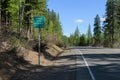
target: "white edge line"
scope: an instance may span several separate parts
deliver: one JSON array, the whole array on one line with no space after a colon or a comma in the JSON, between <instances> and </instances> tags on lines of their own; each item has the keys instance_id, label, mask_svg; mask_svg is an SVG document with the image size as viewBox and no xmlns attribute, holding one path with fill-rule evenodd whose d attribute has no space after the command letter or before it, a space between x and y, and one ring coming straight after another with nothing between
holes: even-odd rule
<instances>
[{"instance_id":1,"label":"white edge line","mask_svg":"<svg viewBox=\"0 0 120 80\"><path fill-rule=\"evenodd\" d=\"M90 75L92 79L92 80L96 80L88 64L86 60L85 61L85 57L84 57L82 52L79 50L80 53L85 63Z\"/></svg>"}]
</instances>

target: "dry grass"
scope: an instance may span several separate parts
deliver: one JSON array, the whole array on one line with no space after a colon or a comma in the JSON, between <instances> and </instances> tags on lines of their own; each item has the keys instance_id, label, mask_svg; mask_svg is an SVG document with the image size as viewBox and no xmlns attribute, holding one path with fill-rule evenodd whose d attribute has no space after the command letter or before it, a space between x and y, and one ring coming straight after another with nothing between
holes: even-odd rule
<instances>
[{"instance_id":1,"label":"dry grass","mask_svg":"<svg viewBox=\"0 0 120 80\"><path fill-rule=\"evenodd\" d=\"M38 65L38 59L39 61L38 56L38 52L37 52L30 50L26 49L22 47L22 48L17 49L14 53L14 51L8 52L0 53L0 80L10 80L10 77L11 79L13 75L20 74L19 71L30 70L28 66L34 66ZM46 48L45 51L47 54L46 56L45 53L44 52L40 54L40 65L43 66L47 66L45 67L49 66L53 66L54 65L54 61L49 59L51 58L50 57L54 58L61 54L63 51L62 49L55 45L51 45L53 46L48 46L47 50ZM45 57L48 55L51 55L49 56L48 57L48 58ZM41 69L40 66L39 69Z\"/></svg>"}]
</instances>

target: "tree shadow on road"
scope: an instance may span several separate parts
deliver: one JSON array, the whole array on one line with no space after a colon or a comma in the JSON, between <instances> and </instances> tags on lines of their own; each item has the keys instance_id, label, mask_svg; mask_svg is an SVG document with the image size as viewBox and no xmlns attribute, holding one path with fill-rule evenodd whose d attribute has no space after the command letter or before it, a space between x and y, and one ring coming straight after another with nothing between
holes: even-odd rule
<instances>
[{"instance_id":1,"label":"tree shadow on road","mask_svg":"<svg viewBox=\"0 0 120 80\"><path fill-rule=\"evenodd\" d=\"M91 80L91 78L86 66L85 67L85 63L83 66L83 62L84 63L82 58L81 55L65 55L57 57L54 61L57 60L55 61L63 60L67 60L69 62L74 61L75 63L73 64L65 64L50 66L42 66L44 67L35 66L29 67L28 70L19 70L15 73L17 74L13 76L11 80ZM119 61L120 63L120 55L119 53L117 54L118 53L114 54L114 53L110 55L104 55L104 56L100 54L84 54L84 55L87 61L88 60L94 61L98 62L98 63L98 64L94 64L94 65L89 66L93 73L96 79L97 80L120 80L120 69L119 65L120 67ZM77 60L82 61L82 63L76 63L76 59ZM104 64L100 64L99 65L99 62L103 62ZM105 63L104 62L106 61L107 62L109 63Z\"/></svg>"}]
</instances>

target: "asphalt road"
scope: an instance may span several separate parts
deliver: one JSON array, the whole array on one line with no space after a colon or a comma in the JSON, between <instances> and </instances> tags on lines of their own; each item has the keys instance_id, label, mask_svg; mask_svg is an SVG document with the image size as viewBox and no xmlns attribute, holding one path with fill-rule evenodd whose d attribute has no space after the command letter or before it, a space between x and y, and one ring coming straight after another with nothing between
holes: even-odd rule
<instances>
[{"instance_id":1,"label":"asphalt road","mask_svg":"<svg viewBox=\"0 0 120 80\"><path fill-rule=\"evenodd\" d=\"M43 74L44 72L44 76L41 76L44 78L39 77L42 78L39 80L120 80L120 49L112 49L104 48L82 47L71 47L69 52L63 54L55 59L54 61L54 65L50 67L48 71L42 72Z\"/></svg>"},{"instance_id":2,"label":"asphalt road","mask_svg":"<svg viewBox=\"0 0 120 80\"><path fill-rule=\"evenodd\" d=\"M27 73L30 76L26 77L28 78L23 80L120 80L120 49L112 49L104 48L86 47L72 47L71 46L70 51L65 52L65 53L58 57L53 60L54 64L50 66L43 67L43 70L41 71L42 68L41 67L39 72L39 68L34 71L31 71L23 72L25 75L23 75L23 79L24 78ZM22 80L20 79L12 79L15 80Z\"/></svg>"},{"instance_id":3,"label":"asphalt road","mask_svg":"<svg viewBox=\"0 0 120 80\"><path fill-rule=\"evenodd\" d=\"M120 49L116 49L100 48L92 48L86 47L88 48L83 47L85 48L81 47L78 47L71 49L74 50L78 52L80 54L75 55L77 56L77 66L78 64L77 69L78 67L77 74L77 79L75 80L120 80ZM81 66L81 63L83 60L85 65L83 66ZM81 58L82 56L82 60Z\"/></svg>"}]
</instances>

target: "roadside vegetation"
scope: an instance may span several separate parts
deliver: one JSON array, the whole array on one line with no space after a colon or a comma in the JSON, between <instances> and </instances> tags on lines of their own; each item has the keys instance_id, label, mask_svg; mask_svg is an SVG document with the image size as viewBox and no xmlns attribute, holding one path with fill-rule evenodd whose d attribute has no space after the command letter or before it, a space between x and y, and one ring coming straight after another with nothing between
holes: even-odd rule
<instances>
[{"instance_id":1,"label":"roadside vegetation","mask_svg":"<svg viewBox=\"0 0 120 80\"><path fill-rule=\"evenodd\" d=\"M60 54L60 53L64 51L60 48L55 45L57 45L61 47L64 47L64 41L63 43L64 35L63 37L62 27L59 18L59 14L58 14L53 10L49 10L49 8L47 6L47 0L0 0L0 80L17 80L13 78L13 76L21 73L21 71L31 70L32 67L34 70L38 68L37 67L36 65L38 61L38 37L38 29L33 27L33 20L34 16L45 16L45 28L41 28L40 30L41 46L41 57L40 55L41 60L40 64L48 65L51 64L50 61ZM27 79L21 78L21 80L25 80ZM52 54L48 54L48 52L50 53ZM39 68L41 68L40 65ZM44 58L43 56L44 54Z\"/></svg>"},{"instance_id":2,"label":"roadside vegetation","mask_svg":"<svg viewBox=\"0 0 120 80\"><path fill-rule=\"evenodd\" d=\"M120 48L120 0L107 0L106 5L106 12L104 16L105 19L106 20L102 23L100 19L99 14L96 14L95 18L94 19L94 24L91 24L94 26L93 33L92 35L91 26L92 25L88 24L88 32L85 34L80 34L79 29L78 31L78 26L76 29L74 33L70 35L70 37L68 39L69 44L72 46L100 46L105 47Z\"/></svg>"},{"instance_id":3,"label":"roadside vegetation","mask_svg":"<svg viewBox=\"0 0 120 80\"><path fill-rule=\"evenodd\" d=\"M45 16L45 28L41 28L40 30L41 46L41 52L44 53L44 52L48 53L44 50L48 50L51 54L58 51L60 53L64 51L62 50L70 46L100 46L105 47L120 48L120 0L107 0L106 5L105 21L101 25L101 21L99 15L100 14L96 14L94 20L94 24L92 24L93 27L94 25L93 34L92 33L91 28L91 24L88 24L88 29L86 34L81 34L79 30L78 26L77 26L75 31L70 36L66 36L63 34L62 27L59 17L60 15L53 10L50 10L47 6L47 4L48 0L0 0L0 74L5 78L2 80L9 80L9 79L13 73L13 76L16 72L16 70L20 71L21 67L26 69L31 64L25 60L24 57L25 56L19 57L17 53L21 54L23 54L19 52L25 49L38 52L38 29L33 27L33 20L34 16ZM51 59L51 60L57 56L60 54L55 54L55 57L53 55L52 59L50 58L50 54L47 54L47 58ZM6 78L5 77L9 75L9 76L10 77ZM1 80L1 76L0 75L0 80ZM18 51L20 50L18 49L22 49L22 50ZM25 52L26 53L30 51Z\"/></svg>"},{"instance_id":4,"label":"roadside vegetation","mask_svg":"<svg viewBox=\"0 0 120 80\"><path fill-rule=\"evenodd\" d=\"M74 46L94 46L113 47L120 47L120 4L119 0L107 0L106 5L106 12L104 17L105 19L105 20L102 25L102 23L98 14L97 13L94 19L94 24L92 24L93 27L94 25L93 34L91 30L91 24L88 24L88 30L86 34L82 34L79 32L78 25L76 28L75 32L70 35L69 37L64 35L63 35L61 22L60 22L59 18L59 14L58 14L53 10L49 10L49 8L47 6L47 0L37 0L33 1L25 0L1 0L0 5L0 44L1 49L4 48L9 49L7 48L12 48L21 46L26 47L30 47L30 44L28 43L35 42L35 43L31 44L31 46L32 48L32 45L37 44L38 34L38 29L34 28L33 27L33 17L36 16L45 16L45 28L41 28L40 33L41 31L40 37L41 35L41 43L46 44L55 44L61 47Z\"/></svg>"},{"instance_id":5,"label":"roadside vegetation","mask_svg":"<svg viewBox=\"0 0 120 80\"><path fill-rule=\"evenodd\" d=\"M61 24L59 20L59 14L56 14L54 10L50 11L48 7L47 9L47 0L37 0L33 1L29 0L1 0L0 3L0 46L2 50L2 47L7 46L4 48L12 48L21 46L26 47L30 47L30 45L27 45L32 42L32 41L36 43L32 43L34 44L36 44L38 39L38 30L37 28L33 28L33 17L36 16L45 16L45 29L41 28L40 32L41 38L41 43L50 43L63 46L64 42L62 40L63 36ZM32 48L32 44L31 45Z\"/></svg>"}]
</instances>

